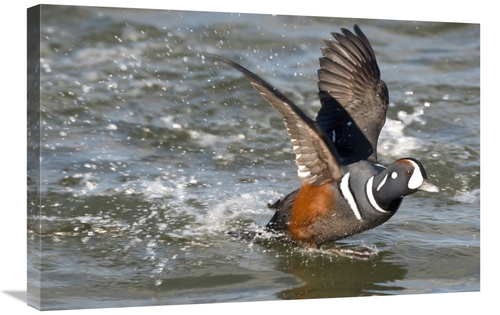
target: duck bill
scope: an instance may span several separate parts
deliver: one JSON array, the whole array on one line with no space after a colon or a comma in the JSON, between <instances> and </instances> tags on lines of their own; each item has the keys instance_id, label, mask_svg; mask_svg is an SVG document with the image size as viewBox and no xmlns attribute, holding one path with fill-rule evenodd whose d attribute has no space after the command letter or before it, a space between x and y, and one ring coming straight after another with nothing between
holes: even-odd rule
<instances>
[{"instance_id":1,"label":"duck bill","mask_svg":"<svg viewBox=\"0 0 500 315\"><path fill-rule=\"evenodd\" d=\"M427 179L425 179L422 184L418 189L419 190L430 192L439 192L439 188L433 184Z\"/></svg>"}]
</instances>

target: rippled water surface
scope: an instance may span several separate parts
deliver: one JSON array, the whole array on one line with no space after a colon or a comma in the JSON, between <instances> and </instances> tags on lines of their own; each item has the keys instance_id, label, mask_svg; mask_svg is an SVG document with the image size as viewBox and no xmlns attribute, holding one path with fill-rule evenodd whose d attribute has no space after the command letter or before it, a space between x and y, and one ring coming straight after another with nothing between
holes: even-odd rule
<instances>
[{"instance_id":1,"label":"rippled water surface","mask_svg":"<svg viewBox=\"0 0 500 315\"><path fill-rule=\"evenodd\" d=\"M46 6L42 8L41 64L41 214L31 207L28 214L29 275L41 267L42 279L29 281L30 304L40 303L43 309L173 304L474 291L479 291L480 215L480 136L479 25L238 14ZM228 231L259 230L273 215L265 205L299 187L291 146L281 118L235 69L215 63L206 53L217 53L236 60L274 84L313 118L319 107L316 72L323 40L342 27L351 28L357 22L372 43L391 98L388 119L379 142L379 159L386 164L406 155L421 159L433 182L442 189L439 194L419 193L406 198L398 213L383 226L330 245L375 247L379 253L366 262L271 241L248 242L226 235ZM34 183L28 195L36 199ZM31 168L29 181L37 183Z\"/></svg>"}]
</instances>

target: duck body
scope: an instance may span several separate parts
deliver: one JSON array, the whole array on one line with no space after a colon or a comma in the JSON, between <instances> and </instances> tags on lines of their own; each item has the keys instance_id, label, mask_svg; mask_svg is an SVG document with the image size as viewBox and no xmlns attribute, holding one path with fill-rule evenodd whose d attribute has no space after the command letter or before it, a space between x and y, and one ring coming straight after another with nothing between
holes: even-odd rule
<instances>
[{"instance_id":1,"label":"duck body","mask_svg":"<svg viewBox=\"0 0 500 315\"><path fill-rule=\"evenodd\" d=\"M371 206L365 191L365 185L369 178L380 173L382 167L365 161L359 161L347 167L344 181L328 182L322 185L312 185L306 182L298 189L270 206L274 209L275 213L266 227L269 230L288 233L298 242L313 246L340 239L365 231L381 224L389 219L396 211L381 213ZM348 201L356 202L355 206L351 205Z\"/></svg>"},{"instance_id":2,"label":"duck body","mask_svg":"<svg viewBox=\"0 0 500 315\"><path fill-rule=\"evenodd\" d=\"M215 55L218 59L242 72L250 81L251 85L282 115L296 157L295 161L298 168L298 176L302 181L302 186L269 206L275 213L265 228L269 231L285 234L306 247L318 247L327 242L338 240L377 227L391 218L399 208L404 197L420 190L435 192L440 190L430 182L422 165L418 160L411 158L398 159L387 167L379 163L377 156L377 143L380 132L385 122L389 98L387 86L380 78L380 73L373 50L368 40L359 28L355 26L355 34L348 30L342 29L343 34L331 33L336 40L325 40L327 47L322 50L323 55L320 59L319 80L318 84L321 107L315 120L311 119L289 99L266 81L234 61Z\"/></svg>"}]
</instances>

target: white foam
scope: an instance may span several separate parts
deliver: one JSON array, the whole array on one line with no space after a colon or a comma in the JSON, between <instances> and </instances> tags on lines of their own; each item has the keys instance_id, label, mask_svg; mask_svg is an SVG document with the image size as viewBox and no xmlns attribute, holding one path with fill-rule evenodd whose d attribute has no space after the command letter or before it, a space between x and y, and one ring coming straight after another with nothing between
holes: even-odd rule
<instances>
[{"instance_id":1,"label":"white foam","mask_svg":"<svg viewBox=\"0 0 500 315\"><path fill-rule=\"evenodd\" d=\"M411 117L419 117L411 115L410 117L405 117L405 122L396 120L387 119L385 125L380 134L378 145L378 153L387 156L393 156L397 157L408 156L413 152L422 147L423 141L417 138L405 135L404 130L407 124L411 123Z\"/></svg>"},{"instance_id":2,"label":"white foam","mask_svg":"<svg viewBox=\"0 0 500 315\"><path fill-rule=\"evenodd\" d=\"M460 202L469 204L476 203L480 201L480 189L476 189L462 194L452 197L452 200Z\"/></svg>"},{"instance_id":3,"label":"white foam","mask_svg":"<svg viewBox=\"0 0 500 315\"><path fill-rule=\"evenodd\" d=\"M421 117L425 114L423 109L415 109L413 113L409 114L404 111L399 111L397 115L399 120L405 125L408 125L412 123L418 123L422 125L425 125L426 123L424 119Z\"/></svg>"}]
</instances>

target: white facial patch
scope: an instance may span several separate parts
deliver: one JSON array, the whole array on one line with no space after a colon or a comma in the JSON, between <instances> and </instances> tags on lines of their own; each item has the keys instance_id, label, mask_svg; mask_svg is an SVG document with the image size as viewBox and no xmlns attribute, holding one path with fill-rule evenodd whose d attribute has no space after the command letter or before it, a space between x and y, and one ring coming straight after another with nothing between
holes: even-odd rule
<instances>
[{"instance_id":1,"label":"white facial patch","mask_svg":"<svg viewBox=\"0 0 500 315\"><path fill-rule=\"evenodd\" d=\"M341 181L341 186L340 184L341 191L344 197L347 201L357 219L362 222L362 218L359 211L355 200L350 189L349 185L349 181L350 173L346 173L343 177Z\"/></svg>"},{"instance_id":2,"label":"white facial patch","mask_svg":"<svg viewBox=\"0 0 500 315\"><path fill-rule=\"evenodd\" d=\"M406 160L414 167L414 171L410 178L409 182L408 183L408 188L411 189L416 189L420 187L423 183L424 180L421 169L420 169L419 165L414 162L410 160Z\"/></svg>"},{"instance_id":3,"label":"white facial patch","mask_svg":"<svg viewBox=\"0 0 500 315\"><path fill-rule=\"evenodd\" d=\"M391 175L392 180L393 179L396 179L398 176L397 172L393 172Z\"/></svg>"}]
</instances>

